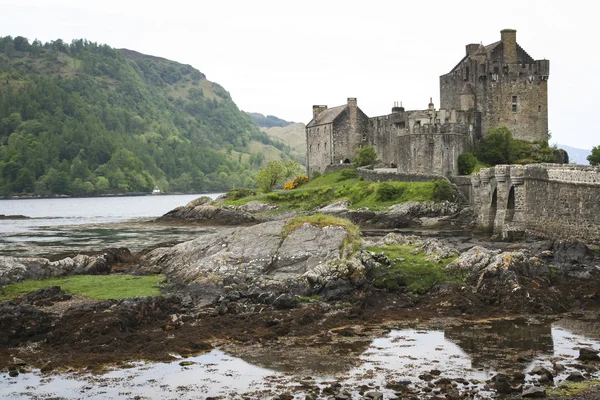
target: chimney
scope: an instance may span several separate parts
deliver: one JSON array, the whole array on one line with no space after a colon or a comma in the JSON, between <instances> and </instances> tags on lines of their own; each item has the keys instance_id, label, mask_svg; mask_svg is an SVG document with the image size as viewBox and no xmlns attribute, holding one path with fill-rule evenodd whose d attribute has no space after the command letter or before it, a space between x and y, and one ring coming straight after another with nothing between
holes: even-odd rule
<instances>
[{"instance_id":1,"label":"chimney","mask_svg":"<svg viewBox=\"0 0 600 400\"><path fill-rule=\"evenodd\" d=\"M478 50L479 46L480 45L476 43L474 44L467 44L466 47L466 55L468 56Z\"/></svg>"},{"instance_id":2,"label":"chimney","mask_svg":"<svg viewBox=\"0 0 600 400\"><path fill-rule=\"evenodd\" d=\"M355 98L348 98L347 100L347 104L350 109L356 109L357 107L357 99Z\"/></svg>"},{"instance_id":3,"label":"chimney","mask_svg":"<svg viewBox=\"0 0 600 400\"><path fill-rule=\"evenodd\" d=\"M507 64L513 64L517 63L516 34L516 30L512 29L505 29L501 31L501 39L503 44L504 50L504 62Z\"/></svg>"},{"instance_id":4,"label":"chimney","mask_svg":"<svg viewBox=\"0 0 600 400\"><path fill-rule=\"evenodd\" d=\"M317 116L322 112L326 110L327 110L328 107L325 105L313 105L313 119L316 120Z\"/></svg>"}]
</instances>

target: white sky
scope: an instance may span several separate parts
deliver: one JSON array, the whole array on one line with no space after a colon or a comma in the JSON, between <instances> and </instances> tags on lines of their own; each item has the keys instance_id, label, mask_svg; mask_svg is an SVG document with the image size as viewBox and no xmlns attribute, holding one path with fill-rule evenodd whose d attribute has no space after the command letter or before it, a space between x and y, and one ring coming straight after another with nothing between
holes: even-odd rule
<instances>
[{"instance_id":1,"label":"white sky","mask_svg":"<svg viewBox=\"0 0 600 400\"><path fill-rule=\"evenodd\" d=\"M313 104L341 105L349 97L357 97L359 106L369 117L389 113L394 101L402 101L406 109L425 109L431 95L439 108L439 76L450 71L465 54L465 44L482 42L487 45L500 39L500 29L516 28L518 43L535 59L551 59L551 72L549 82L549 126L553 136L551 141L582 148L600 145L600 129L592 117L600 110L600 52L596 49L600 38L598 26L599 3L579 0L436 1L405 1L301 0L297 1L273 0L166 1L0 0L0 36L23 36L45 42L60 38L68 42L76 38L83 38L119 48L126 48L192 65L229 91L237 105L243 110L274 115L284 119L307 123L311 118Z\"/></svg>"}]
</instances>

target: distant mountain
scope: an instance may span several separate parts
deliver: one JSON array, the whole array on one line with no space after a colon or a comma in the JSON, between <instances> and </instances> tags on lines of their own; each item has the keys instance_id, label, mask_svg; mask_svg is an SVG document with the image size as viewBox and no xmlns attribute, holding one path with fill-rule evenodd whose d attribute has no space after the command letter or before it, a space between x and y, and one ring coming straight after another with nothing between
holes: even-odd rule
<instances>
[{"instance_id":1,"label":"distant mountain","mask_svg":"<svg viewBox=\"0 0 600 400\"><path fill-rule=\"evenodd\" d=\"M286 121L275 116L269 115L266 116L262 114L258 113L254 113L246 112L259 127L269 128L274 127L284 127L292 124L295 122Z\"/></svg>"},{"instance_id":2,"label":"distant mountain","mask_svg":"<svg viewBox=\"0 0 600 400\"><path fill-rule=\"evenodd\" d=\"M569 156L569 162L579 164L585 165L589 165L587 158L591 153L591 150L575 148L570 146L566 145L557 144L557 147L563 149L568 152Z\"/></svg>"},{"instance_id":3,"label":"distant mountain","mask_svg":"<svg viewBox=\"0 0 600 400\"><path fill-rule=\"evenodd\" d=\"M118 49L84 40L77 40L67 43L59 39L48 43L29 42L25 37L0 37L0 196L9 196L16 193L86 195L111 193L150 192L157 186L164 192L174 191L183 192L223 191L233 187L252 186L254 174L271 154L276 159L287 159L286 148L282 143L273 141L253 123L252 119L238 108L225 89L191 66L125 49Z\"/></svg>"},{"instance_id":4,"label":"distant mountain","mask_svg":"<svg viewBox=\"0 0 600 400\"><path fill-rule=\"evenodd\" d=\"M290 151L290 157L300 162L305 165L306 157L306 147L305 124L301 123L292 123L284 127L279 127L277 126L268 128L262 127L261 130L267 134L272 141L280 142L289 147Z\"/></svg>"}]
</instances>

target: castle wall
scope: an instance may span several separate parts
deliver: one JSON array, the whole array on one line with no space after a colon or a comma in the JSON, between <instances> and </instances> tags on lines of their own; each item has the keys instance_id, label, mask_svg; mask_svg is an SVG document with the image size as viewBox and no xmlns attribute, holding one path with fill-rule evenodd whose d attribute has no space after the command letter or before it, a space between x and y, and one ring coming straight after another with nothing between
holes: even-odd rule
<instances>
[{"instance_id":1,"label":"castle wall","mask_svg":"<svg viewBox=\"0 0 600 400\"><path fill-rule=\"evenodd\" d=\"M368 137L369 121L367 116L359 109L353 110L350 107L342 112L333 125L332 144L333 142L331 164L340 164L347 160L352 162L354 157L361 146L368 144Z\"/></svg>"},{"instance_id":2,"label":"castle wall","mask_svg":"<svg viewBox=\"0 0 600 400\"><path fill-rule=\"evenodd\" d=\"M388 167L397 167L397 137L399 133L404 131L405 122L402 115L391 114L388 115L370 118L369 123L369 144L375 148L377 155L377 159L384 163Z\"/></svg>"},{"instance_id":3,"label":"castle wall","mask_svg":"<svg viewBox=\"0 0 600 400\"><path fill-rule=\"evenodd\" d=\"M397 139L398 163L398 173L430 174L447 176L458 174L458 169L457 160L459 155L467 150L467 138L464 134L448 133L441 134L427 133L422 134L412 134L399 136Z\"/></svg>"},{"instance_id":4,"label":"castle wall","mask_svg":"<svg viewBox=\"0 0 600 400\"><path fill-rule=\"evenodd\" d=\"M310 177L315 170L322 174L325 170L326 166L330 164L332 159L332 150L331 146L332 142L332 124L327 124L306 128L307 146L307 158L308 174Z\"/></svg>"},{"instance_id":5,"label":"castle wall","mask_svg":"<svg viewBox=\"0 0 600 400\"><path fill-rule=\"evenodd\" d=\"M479 227L506 238L519 238L528 233L541 236L566 239L575 238L594 243L600 243L600 171L599 167L576 166L553 164L533 164L524 166L514 165L509 166L501 165L487 169L482 169L479 173L472 176L473 194L473 203Z\"/></svg>"}]
</instances>

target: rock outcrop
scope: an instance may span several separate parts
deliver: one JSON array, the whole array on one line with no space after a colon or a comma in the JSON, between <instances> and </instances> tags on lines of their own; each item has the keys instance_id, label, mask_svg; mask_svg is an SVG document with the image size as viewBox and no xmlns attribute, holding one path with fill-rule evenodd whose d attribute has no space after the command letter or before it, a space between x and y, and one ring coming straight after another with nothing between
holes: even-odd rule
<instances>
[{"instance_id":1,"label":"rock outcrop","mask_svg":"<svg viewBox=\"0 0 600 400\"><path fill-rule=\"evenodd\" d=\"M168 248L158 248L145 255L141 260L141 265L136 272L143 273L164 273L177 288L186 288L213 296L229 291L241 291L251 296L262 292L310 294L322 289L330 282L339 279L346 279L355 284L360 284L361 266L352 266L355 261L347 261L344 251L348 233L345 228L338 226L327 226L322 228L306 223L285 235L284 231L285 221L271 221L252 226L229 229Z\"/></svg>"},{"instance_id":2,"label":"rock outcrop","mask_svg":"<svg viewBox=\"0 0 600 400\"><path fill-rule=\"evenodd\" d=\"M118 263L130 259L131 255L127 249L109 249L101 254L95 255L77 255L73 257L69 257L56 261L51 261L45 258L20 258L16 257L0 256L0 287L4 286L11 283L18 282L28 279L38 280L53 277L84 274L91 275L111 273L112 266Z\"/></svg>"}]
</instances>

